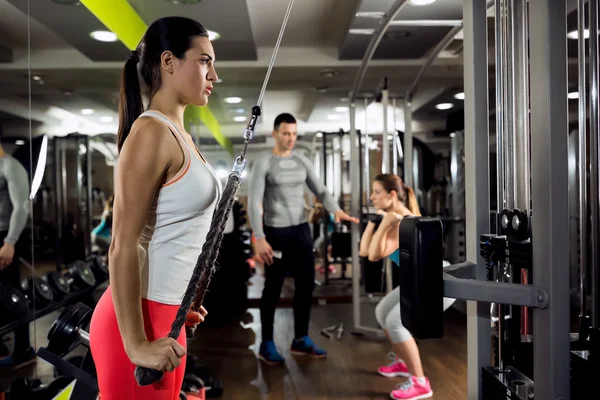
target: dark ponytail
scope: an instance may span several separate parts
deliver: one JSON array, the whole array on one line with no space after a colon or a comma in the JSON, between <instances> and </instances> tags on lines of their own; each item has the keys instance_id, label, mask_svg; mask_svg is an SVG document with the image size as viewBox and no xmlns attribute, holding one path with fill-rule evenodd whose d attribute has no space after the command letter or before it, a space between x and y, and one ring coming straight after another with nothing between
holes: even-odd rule
<instances>
[{"instance_id":1,"label":"dark ponytail","mask_svg":"<svg viewBox=\"0 0 600 400\"><path fill-rule=\"evenodd\" d=\"M124 142L128 135L134 122L144 111L140 82L139 82L137 66L138 60L137 52L135 50L125 64L122 72L120 93L119 116L119 126L117 140L118 151L120 152Z\"/></svg>"},{"instance_id":2,"label":"dark ponytail","mask_svg":"<svg viewBox=\"0 0 600 400\"><path fill-rule=\"evenodd\" d=\"M144 111L144 106L141 88L148 89L143 93L148 95L150 100L161 87L161 75L160 66L162 53L169 50L176 58L183 59L186 53L191 46L193 39L198 36L208 37L208 32L199 22L183 17L165 17L156 21L149 27L137 48L126 62L121 77L119 113L119 123L117 143L119 153L135 121ZM144 81L140 82L139 75Z\"/></svg>"}]
</instances>

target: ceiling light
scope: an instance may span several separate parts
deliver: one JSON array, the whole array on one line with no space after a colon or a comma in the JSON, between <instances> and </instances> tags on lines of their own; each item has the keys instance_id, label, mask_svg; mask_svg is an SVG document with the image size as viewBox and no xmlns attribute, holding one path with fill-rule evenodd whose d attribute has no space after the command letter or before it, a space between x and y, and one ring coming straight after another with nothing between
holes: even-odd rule
<instances>
[{"instance_id":1,"label":"ceiling light","mask_svg":"<svg viewBox=\"0 0 600 400\"><path fill-rule=\"evenodd\" d=\"M579 97L579 96L578 92L571 92L569 93L568 94L568 99L578 99Z\"/></svg>"},{"instance_id":2,"label":"ceiling light","mask_svg":"<svg viewBox=\"0 0 600 400\"><path fill-rule=\"evenodd\" d=\"M409 0L409 3L415 6L422 6L431 4L435 2L437 0Z\"/></svg>"},{"instance_id":3,"label":"ceiling light","mask_svg":"<svg viewBox=\"0 0 600 400\"><path fill-rule=\"evenodd\" d=\"M242 122L246 121L246 117L244 116L237 116L233 118L234 120L234 121L238 122Z\"/></svg>"},{"instance_id":4,"label":"ceiling light","mask_svg":"<svg viewBox=\"0 0 600 400\"><path fill-rule=\"evenodd\" d=\"M372 35L373 34L375 30L373 29L349 29L348 33L349 32L351 34L368 35Z\"/></svg>"},{"instance_id":5,"label":"ceiling light","mask_svg":"<svg viewBox=\"0 0 600 400\"><path fill-rule=\"evenodd\" d=\"M81 112L83 115L90 115L94 113L95 111L92 109L82 109Z\"/></svg>"},{"instance_id":6,"label":"ceiling light","mask_svg":"<svg viewBox=\"0 0 600 400\"><path fill-rule=\"evenodd\" d=\"M434 106L439 110L447 110L453 107L454 105L451 103L441 103Z\"/></svg>"},{"instance_id":7,"label":"ceiling light","mask_svg":"<svg viewBox=\"0 0 600 400\"><path fill-rule=\"evenodd\" d=\"M316 137L321 138L323 136L322 132L317 132L316 135Z\"/></svg>"},{"instance_id":8,"label":"ceiling light","mask_svg":"<svg viewBox=\"0 0 600 400\"><path fill-rule=\"evenodd\" d=\"M180 5L185 5L196 4L200 2L202 0L166 0L169 2L173 4Z\"/></svg>"},{"instance_id":9,"label":"ceiling light","mask_svg":"<svg viewBox=\"0 0 600 400\"><path fill-rule=\"evenodd\" d=\"M323 69L319 72L321 76L325 77L330 78L334 76L338 75L339 71L335 69L327 68L329 69Z\"/></svg>"},{"instance_id":10,"label":"ceiling light","mask_svg":"<svg viewBox=\"0 0 600 400\"><path fill-rule=\"evenodd\" d=\"M245 112L245 109L243 108L239 108L231 110L236 113L240 113L240 114Z\"/></svg>"},{"instance_id":11,"label":"ceiling light","mask_svg":"<svg viewBox=\"0 0 600 400\"><path fill-rule=\"evenodd\" d=\"M338 114L331 114L330 116L329 114L327 118L330 120L340 120L341 118L342 117Z\"/></svg>"},{"instance_id":12,"label":"ceiling light","mask_svg":"<svg viewBox=\"0 0 600 400\"><path fill-rule=\"evenodd\" d=\"M359 11L361 12L357 12L355 16L357 17L370 18L383 18L385 14L384 12L376 11Z\"/></svg>"},{"instance_id":13,"label":"ceiling light","mask_svg":"<svg viewBox=\"0 0 600 400\"><path fill-rule=\"evenodd\" d=\"M328 91L329 89L329 87L327 86L318 86L313 89L319 93L324 93Z\"/></svg>"},{"instance_id":14,"label":"ceiling light","mask_svg":"<svg viewBox=\"0 0 600 400\"><path fill-rule=\"evenodd\" d=\"M100 116L100 121L104 123L109 123L113 121L113 117L109 116L102 116L101 118Z\"/></svg>"},{"instance_id":15,"label":"ceiling light","mask_svg":"<svg viewBox=\"0 0 600 400\"><path fill-rule=\"evenodd\" d=\"M393 140L393 136L392 135L388 135L387 138L388 142L390 140Z\"/></svg>"},{"instance_id":16,"label":"ceiling light","mask_svg":"<svg viewBox=\"0 0 600 400\"><path fill-rule=\"evenodd\" d=\"M339 106L341 107L335 107L335 111L338 112L347 112L349 111L349 107L343 106Z\"/></svg>"},{"instance_id":17,"label":"ceiling light","mask_svg":"<svg viewBox=\"0 0 600 400\"><path fill-rule=\"evenodd\" d=\"M40 75L32 75L32 79L35 81L39 81L43 79L42 78Z\"/></svg>"},{"instance_id":18,"label":"ceiling light","mask_svg":"<svg viewBox=\"0 0 600 400\"><path fill-rule=\"evenodd\" d=\"M458 93L454 95L454 98L459 100L463 100L465 99L465 95L464 92L460 92L462 93Z\"/></svg>"},{"instance_id":19,"label":"ceiling light","mask_svg":"<svg viewBox=\"0 0 600 400\"><path fill-rule=\"evenodd\" d=\"M77 0L51 0L54 2L61 5L79 5L81 1Z\"/></svg>"},{"instance_id":20,"label":"ceiling light","mask_svg":"<svg viewBox=\"0 0 600 400\"><path fill-rule=\"evenodd\" d=\"M208 37L210 41L217 40L220 38L220 34L214 31L207 30L208 36Z\"/></svg>"},{"instance_id":21,"label":"ceiling light","mask_svg":"<svg viewBox=\"0 0 600 400\"><path fill-rule=\"evenodd\" d=\"M449 135L450 138L453 138L457 135L453 132L451 132Z\"/></svg>"},{"instance_id":22,"label":"ceiling light","mask_svg":"<svg viewBox=\"0 0 600 400\"><path fill-rule=\"evenodd\" d=\"M575 31L568 32L567 37L570 39L577 40L578 38L578 30L573 30ZM587 39L589 38L589 29L585 29L584 32L584 38Z\"/></svg>"},{"instance_id":23,"label":"ceiling light","mask_svg":"<svg viewBox=\"0 0 600 400\"><path fill-rule=\"evenodd\" d=\"M220 78L216 80L215 83L222 83L222 78L221 80Z\"/></svg>"},{"instance_id":24,"label":"ceiling light","mask_svg":"<svg viewBox=\"0 0 600 400\"><path fill-rule=\"evenodd\" d=\"M242 98L238 97L228 97L224 99L225 102L231 104L236 104L241 102L242 100Z\"/></svg>"},{"instance_id":25,"label":"ceiling light","mask_svg":"<svg viewBox=\"0 0 600 400\"><path fill-rule=\"evenodd\" d=\"M25 145L25 141L23 140L17 140L16 139L15 144L19 146Z\"/></svg>"},{"instance_id":26,"label":"ceiling light","mask_svg":"<svg viewBox=\"0 0 600 400\"><path fill-rule=\"evenodd\" d=\"M98 41L105 42L115 42L119 39L115 33L108 31L95 31L90 33L90 36L94 39Z\"/></svg>"}]
</instances>

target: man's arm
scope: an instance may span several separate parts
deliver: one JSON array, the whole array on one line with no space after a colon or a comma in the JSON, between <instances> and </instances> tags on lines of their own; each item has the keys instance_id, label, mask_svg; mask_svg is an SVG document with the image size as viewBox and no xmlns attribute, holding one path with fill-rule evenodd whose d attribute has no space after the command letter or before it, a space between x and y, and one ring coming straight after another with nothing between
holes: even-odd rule
<instances>
[{"instance_id":1,"label":"man's arm","mask_svg":"<svg viewBox=\"0 0 600 400\"><path fill-rule=\"evenodd\" d=\"M312 166L310 162L307 158L302 155L298 155L298 158L301 160L305 167L307 172L307 180L306 182L309 188L321 201L324 205L327 211L333 213L341 209L337 203L327 189L317 177Z\"/></svg>"},{"instance_id":2,"label":"man's arm","mask_svg":"<svg viewBox=\"0 0 600 400\"><path fill-rule=\"evenodd\" d=\"M265 237L263 229L263 223L260 206L263 201L265 189L265 183L267 167L268 163L263 160L265 159L260 159L255 165L249 177L248 202L248 214L250 225L256 239L261 239Z\"/></svg>"},{"instance_id":3,"label":"man's arm","mask_svg":"<svg viewBox=\"0 0 600 400\"><path fill-rule=\"evenodd\" d=\"M27 173L24 167L15 160L5 164L5 175L8 185L9 196L13 206L13 210L10 219L9 228L8 233L4 241L14 246L21 234L27 222L29 211L29 181Z\"/></svg>"}]
</instances>

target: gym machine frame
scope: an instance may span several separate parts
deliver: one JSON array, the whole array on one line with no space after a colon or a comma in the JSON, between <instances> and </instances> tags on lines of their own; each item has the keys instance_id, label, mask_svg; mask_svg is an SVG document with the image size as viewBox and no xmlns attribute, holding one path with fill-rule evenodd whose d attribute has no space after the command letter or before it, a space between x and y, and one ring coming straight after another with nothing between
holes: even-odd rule
<instances>
[{"instance_id":1,"label":"gym machine frame","mask_svg":"<svg viewBox=\"0 0 600 400\"><path fill-rule=\"evenodd\" d=\"M566 4L557 0L531 0L529 4L531 69L537 72L531 75L530 91L531 95L531 136L537 147L531 155L531 201L537 216L530 221L533 234L532 267L535 285L525 285L486 281L486 265L479 251L479 237L490 232L489 203L489 136L480 132L489 132L488 87L487 4L482 0L463 0L464 47L465 129L467 237L467 258L476 262L454 266L453 274L460 274L470 267L475 279L456 279L444 273L444 296L470 300L467 304L467 327L468 341L478 345L468 347L468 399L481 399L482 370L489 365L491 356L490 302L527 306L533 310L533 328L538 334L534 343L535 396L540 399L565 400L569 398L570 381L569 365L569 289L568 252L564 249L568 240L568 211L567 146L567 101ZM350 112L353 159L357 159L355 119L355 99L367 66L383 34L406 0L397 0L386 15L371 40L350 96ZM412 159L412 142L410 101L412 96L408 96L405 108L406 127L404 165L410 167ZM359 296L357 245L353 246L354 280L354 298ZM351 213L358 212L359 194L353 191ZM359 184L358 167L351 169L353 187ZM360 314L355 304L355 328L369 329L360 327ZM352 226L353 244L359 241L358 227ZM406 174L405 182L412 185L411 174ZM432 59L424 67L428 66L438 54L432 53ZM510 114L517 110L504 110ZM443 49L441 43L436 49Z\"/></svg>"}]
</instances>

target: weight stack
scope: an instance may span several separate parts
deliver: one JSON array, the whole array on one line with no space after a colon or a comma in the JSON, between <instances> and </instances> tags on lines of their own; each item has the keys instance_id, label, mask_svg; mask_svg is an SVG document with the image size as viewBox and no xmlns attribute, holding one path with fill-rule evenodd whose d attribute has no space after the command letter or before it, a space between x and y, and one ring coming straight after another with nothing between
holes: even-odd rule
<instances>
[{"instance_id":1,"label":"weight stack","mask_svg":"<svg viewBox=\"0 0 600 400\"><path fill-rule=\"evenodd\" d=\"M530 396L533 392L533 381L521 374L515 367L509 366L505 368L509 371L504 373L501 380L498 373L494 367L486 367L482 368L482 400L534 400Z\"/></svg>"}]
</instances>

